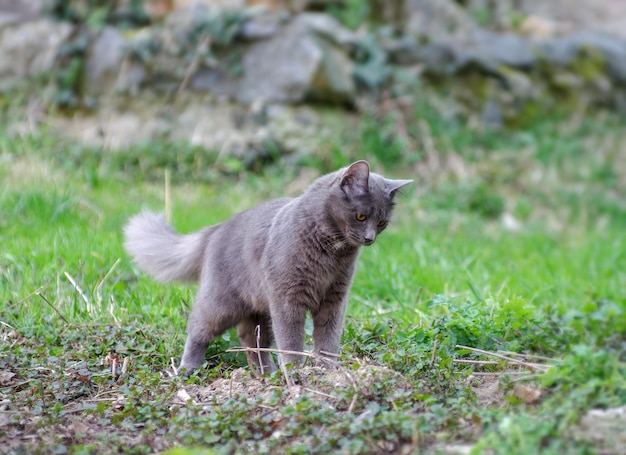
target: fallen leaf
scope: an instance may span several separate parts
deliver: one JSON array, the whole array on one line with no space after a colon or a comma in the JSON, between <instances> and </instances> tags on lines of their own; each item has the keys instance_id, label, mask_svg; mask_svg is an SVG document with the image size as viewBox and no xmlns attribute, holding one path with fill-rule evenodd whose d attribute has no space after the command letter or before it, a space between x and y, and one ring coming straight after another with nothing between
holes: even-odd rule
<instances>
[{"instance_id":1,"label":"fallen leaf","mask_svg":"<svg viewBox=\"0 0 626 455\"><path fill-rule=\"evenodd\" d=\"M198 403L194 400L192 398L189 394L185 389L181 389L177 391L176 395L176 399L180 401L175 401L176 404L186 404L190 402L194 405L198 405Z\"/></svg>"},{"instance_id":2,"label":"fallen leaf","mask_svg":"<svg viewBox=\"0 0 626 455\"><path fill-rule=\"evenodd\" d=\"M5 371L0 371L0 384L5 385L11 382L12 378L16 376L16 374L12 372L4 370Z\"/></svg>"},{"instance_id":3,"label":"fallen leaf","mask_svg":"<svg viewBox=\"0 0 626 455\"><path fill-rule=\"evenodd\" d=\"M524 385L519 384L514 387L513 394L515 397L523 401L527 404L533 404L539 401L542 394L541 390Z\"/></svg>"}]
</instances>

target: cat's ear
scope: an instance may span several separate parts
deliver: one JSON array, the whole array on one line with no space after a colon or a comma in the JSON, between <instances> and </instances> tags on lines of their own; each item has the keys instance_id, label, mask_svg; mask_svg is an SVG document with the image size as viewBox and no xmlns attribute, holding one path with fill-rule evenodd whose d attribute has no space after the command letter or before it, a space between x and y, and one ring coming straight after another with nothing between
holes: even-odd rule
<instances>
[{"instance_id":1,"label":"cat's ear","mask_svg":"<svg viewBox=\"0 0 626 455\"><path fill-rule=\"evenodd\" d=\"M385 186L391 197L395 196L396 192L402 188L403 187L413 182L413 180L403 180L385 179Z\"/></svg>"},{"instance_id":2,"label":"cat's ear","mask_svg":"<svg viewBox=\"0 0 626 455\"><path fill-rule=\"evenodd\" d=\"M340 186L347 194L353 195L366 194L369 190L369 179L370 169L369 164L365 161L361 160L354 163L347 168L342 174Z\"/></svg>"}]
</instances>

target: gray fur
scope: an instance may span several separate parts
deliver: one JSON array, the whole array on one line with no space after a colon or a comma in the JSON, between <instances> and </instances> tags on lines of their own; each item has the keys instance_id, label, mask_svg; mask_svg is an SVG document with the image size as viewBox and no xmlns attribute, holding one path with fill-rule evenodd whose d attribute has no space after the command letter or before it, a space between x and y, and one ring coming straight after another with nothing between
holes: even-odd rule
<instances>
[{"instance_id":1,"label":"gray fur","mask_svg":"<svg viewBox=\"0 0 626 455\"><path fill-rule=\"evenodd\" d=\"M148 211L144 211L130 219L124 229L125 239L125 248L139 266L156 279L163 282L180 281L198 281L203 257L205 239L211 228L207 228L196 233L184 236L177 234L165 221L164 217Z\"/></svg>"},{"instance_id":2,"label":"gray fur","mask_svg":"<svg viewBox=\"0 0 626 455\"><path fill-rule=\"evenodd\" d=\"M160 281L199 279L199 289L188 320L187 339L180 367L189 372L202 364L208 344L230 327L237 326L242 346L257 347L256 327L260 327L259 342L260 347L270 347L274 339L279 350L302 352L304 348L304 324L307 311L312 314L314 351L325 359L324 364L332 364L339 347L346 306L360 247L371 244L388 224L396 191L412 180L391 180L370 172L366 161L358 161L350 166L319 178L299 197L273 200L244 211L221 223L188 235L179 235L157 215L145 211L133 217L125 228L125 247L140 267ZM260 358L265 371L275 370L275 366L270 355L264 352ZM284 363L298 362L301 356L281 353L280 361ZM248 361L258 365L260 360L256 354L248 354ZM356 214L365 215L365 220L359 221Z\"/></svg>"}]
</instances>

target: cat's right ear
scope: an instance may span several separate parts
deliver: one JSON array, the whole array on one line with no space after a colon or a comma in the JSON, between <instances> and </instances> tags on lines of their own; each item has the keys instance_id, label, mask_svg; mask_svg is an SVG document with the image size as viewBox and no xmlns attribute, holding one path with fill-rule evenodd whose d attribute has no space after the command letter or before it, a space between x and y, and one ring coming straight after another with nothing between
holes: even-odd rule
<instances>
[{"instance_id":1,"label":"cat's right ear","mask_svg":"<svg viewBox=\"0 0 626 455\"><path fill-rule=\"evenodd\" d=\"M363 160L361 160L352 164L343 172L340 185L343 191L350 196L355 196L365 194L369 191L369 180L370 168L368 162Z\"/></svg>"},{"instance_id":2,"label":"cat's right ear","mask_svg":"<svg viewBox=\"0 0 626 455\"><path fill-rule=\"evenodd\" d=\"M385 179L385 183L386 187L389 192L390 196L393 198L398 190L399 190L403 187L413 182L413 180L403 180L389 179Z\"/></svg>"}]
</instances>

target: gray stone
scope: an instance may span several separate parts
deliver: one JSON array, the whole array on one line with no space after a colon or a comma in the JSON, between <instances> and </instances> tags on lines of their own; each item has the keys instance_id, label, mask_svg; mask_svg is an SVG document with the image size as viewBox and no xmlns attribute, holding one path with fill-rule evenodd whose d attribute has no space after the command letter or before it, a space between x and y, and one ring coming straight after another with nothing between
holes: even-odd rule
<instances>
[{"instance_id":1,"label":"gray stone","mask_svg":"<svg viewBox=\"0 0 626 455\"><path fill-rule=\"evenodd\" d=\"M505 66L513 68L528 69L537 63L537 55L536 44L523 37L514 34L479 31L464 37L449 37L436 41L432 41L422 44L408 38L401 39L389 50L391 61L397 64L411 64L420 63L424 64L426 72L437 74L455 74L469 68L473 67L492 73L499 73L501 67Z\"/></svg>"},{"instance_id":2,"label":"gray stone","mask_svg":"<svg viewBox=\"0 0 626 455\"><path fill-rule=\"evenodd\" d=\"M301 22L318 35L330 41L341 48L353 45L359 40L358 36L354 33L340 25L338 21L329 15L320 13L305 13L298 16L297 21Z\"/></svg>"},{"instance_id":3,"label":"gray stone","mask_svg":"<svg viewBox=\"0 0 626 455\"><path fill-rule=\"evenodd\" d=\"M244 23L240 32L240 37L247 40L256 40L269 38L277 33L284 18L284 14L280 12L275 12L268 11L254 15Z\"/></svg>"},{"instance_id":4,"label":"gray stone","mask_svg":"<svg viewBox=\"0 0 626 455\"><path fill-rule=\"evenodd\" d=\"M576 59L584 55L584 52L595 51L603 58L609 71L609 76L619 82L626 82L626 39L595 32L581 32L572 35L550 39L542 40L536 43L538 53L547 63L564 66L568 66L574 63Z\"/></svg>"},{"instance_id":5,"label":"gray stone","mask_svg":"<svg viewBox=\"0 0 626 455\"><path fill-rule=\"evenodd\" d=\"M0 28L6 25L32 21L41 18L45 9L53 3L53 0L0 0Z\"/></svg>"},{"instance_id":6,"label":"gray stone","mask_svg":"<svg viewBox=\"0 0 626 455\"><path fill-rule=\"evenodd\" d=\"M579 50L579 45L577 41L569 37L563 37L540 40L536 41L535 45L538 51L538 56L543 60L551 64L566 66L571 64L577 57Z\"/></svg>"},{"instance_id":7,"label":"gray stone","mask_svg":"<svg viewBox=\"0 0 626 455\"><path fill-rule=\"evenodd\" d=\"M203 18L211 14L211 9L206 5L199 3L193 3L189 5L175 10L165 18L164 27L167 29L190 29L199 18Z\"/></svg>"},{"instance_id":8,"label":"gray stone","mask_svg":"<svg viewBox=\"0 0 626 455\"><path fill-rule=\"evenodd\" d=\"M465 42L456 48L456 67L459 70L472 65L476 65L485 70L497 72L500 65L504 65L517 68L528 68L532 66L536 63L536 58L535 51L529 40L521 36L509 33L499 33L482 31L475 34Z\"/></svg>"},{"instance_id":9,"label":"gray stone","mask_svg":"<svg viewBox=\"0 0 626 455\"><path fill-rule=\"evenodd\" d=\"M389 63L404 66L413 65L422 61L422 56L421 52L422 48L414 37L407 35L399 39L388 43L384 48L388 56Z\"/></svg>"},{"instance_id":10,"label":"gray stone","mask_svg":"<svg viewBox=\"0 0 626 455\"><path fill-rule=\"evenodd\" d=\"M494 126L501 126L503 123L503 117L504 117L500 103L494 98L488 98L485 102L481 115L482 121L486 124Z\"/></svg>"},{"instance_id":11,"label":"gray stone","mask_svg":"<svg viewBox=\"0 0 626 455\"><path fill-rule=\"evenodd\" d=\"M147 81L148 77L147 71L142 63L126 58L122 61L115 88L117 92L128 94L135 96L138 94L141 87Z\"/></svg>"},{"instance_id":12,"label":"gray stone","mask_svg":"<svg viewBox=\"0 0 626 455\"><path fill-rule=\"evenodd\" d=\"M583 439L592 443L595 449L602 453L626 453L626 433L623 428L626 428L626 406L603 410L602 409L592 410L582 417L580 423L573 433L577 439Z\"/></svg>"},{"instance_id":13,"label":"gray stone","mask_svg":"<svg viewBox=\"0 0 626 455\"><path fill-rule=\"evenodd\" d=\"M53 69L59 47L69 38L72 29L71 25L46 19L42 19L29 22L21 23L6 27L0 31L0 90L5 90L26 78L49 72Z\"/></svg>"},{"instance_id":14,"label":"gray stone","mask_svg":"<svg viewBox=\"0 0 626 455\"><path fill-rule=\"evenodd\" d=\"M92 95L98 95L109 91L116 86L122 61L124 57L125 41L120 32L116 29L112 27L105 27L100 31L98 35L92 43L87 55L85 69L85 82L86 93Z\"/></svg>"},{"instance_id":15,"label":"gray stone","mask_svg":"<svg viewBox=\"0 0 626 455\"><path fill-rule=\"evenodd\" d=\"M349 58L342 50L323 40L321 40L317 43L322 51L322 56L321 65L314 76L307 98L325 101L338 102L351 101L355 90L353 78L353 66L352 62Z\"/></svg>"},{"instance_id":16,"label":"gray stone","mask_svg":"<svg viewBox=\"0 0 626 455\"><path fill-rule=\"evenodd\" d=\"M236 92L236 82L232 76L225 71L215 68L200 68L193 76L190 83L190 88L196 91L209 92L217 97L230 98L234 96Z\"/></svg>"},{"instance_id":17,"label":"gray stone","mask_svg":"<svg viewBox=\"0 0 626 455\"><path fill-rule=\"evenodd\" d=\"M246 104L259 100L283 102L301 102L308 98L339 103L352 101L355 94L355 89L352 77L352 63L338 43L348 36L349 32L343 33L340 24L333 22L337 30L333 31L329 28L333 20L319 20L319 14L301 14L292 21L271 38L254 44L248 49L243 58L244 74L237 91L237 99Z\"/></svg>"},{"instance_id":18,"label":"gray stone","mask_svg":"<svg viewBox=\"0 0 626 455\"><path fill-rule=\"evenodd\" d=\"M423 62L426 67L426 71L437 74L452 74L457 68L456 59L457 51L452 43L446 42L440 42L438 43L431 43L420 47L419 52L421 62Z\"/></svg>"},{"instance_id":19,"label":"gray stone","mask_svg":"<svg viewBox=\"0 0 626 455\"><path fill-rule=\"evenodd\" d=\"M539 95L539 91L527 73L507 67L502 67L498 74L505 87L516 99L521 100L536 99Z\"/></svg>"},{"instance_id":20,"label":"gray stone","mask_svg":"<svg viewBox=\"0 0 626 455\"><path fill-rule=\"evenodd\" d=\"M611 77L619 82L626 82L626 39L615 37L600 33L589 32L585 32L576 35L572 38L576 41L581 49L594 49L601 53L605 60Z\"/></svg>"},{"instance_id":21,"label":"gray stone","mask_svg":"<svg viewBox=\"0 0 626 455\"><path fill-rule=\"evenodd\" d=\"M406 31L409 35L430 40L434 37L440 38L451 36L464 36L475 31L479 28L469 13L453 1L447 0L406 0Z\"/></svg>"}]
</instances>

